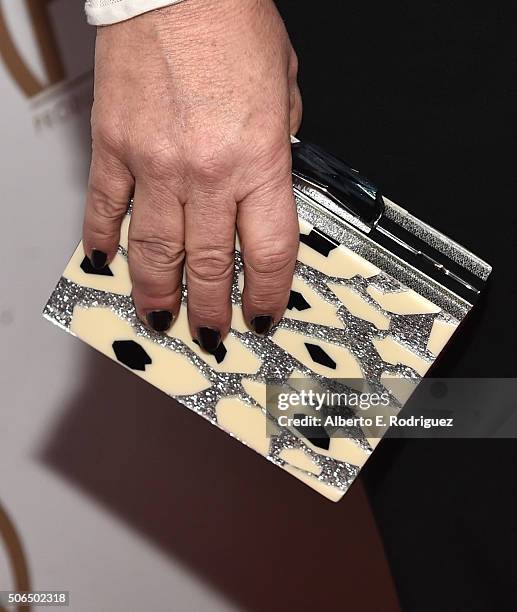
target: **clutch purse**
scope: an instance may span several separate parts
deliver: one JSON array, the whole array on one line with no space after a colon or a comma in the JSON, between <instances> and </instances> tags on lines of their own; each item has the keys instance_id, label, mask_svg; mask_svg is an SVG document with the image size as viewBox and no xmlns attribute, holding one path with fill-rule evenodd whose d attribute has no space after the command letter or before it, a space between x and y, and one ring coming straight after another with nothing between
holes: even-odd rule
<instances>
[{"instance_id":1,"label":"clutch purse","mask_svg":"<svg viewBox=\"0 0 517 612\"><path fill-rule=\"evenodd\" d=\"M389 381L399 378L415 388L474 305L490 273L490 266L472 253L383 196L378 189L356 171L317 146L293 140L293 184L300 222L300 249L290 299L284 318L266 337L258 337L247 327L241 314L242 260L236 246L232 330L215 354L207 354L192 340L187 323L186 302L188 289L184 287L181 313L168 334L158 334L146 328L137 317L131 297L131 282L127 261L127 237L131 215L130 206L123 224L118 252L114 260L101 271L93 269L79 244L43 311L45 317L135 373L331 500L338 502L353 482L387 428L346 430L292 426L285 416L302 412L289 404L283 414L271 407L277 386L293 389L310 386L315 388L349 390L359 380L364 387L388 393L390 414L397 414L409 396L399 397Z\"/></svg>"}]
</instances>

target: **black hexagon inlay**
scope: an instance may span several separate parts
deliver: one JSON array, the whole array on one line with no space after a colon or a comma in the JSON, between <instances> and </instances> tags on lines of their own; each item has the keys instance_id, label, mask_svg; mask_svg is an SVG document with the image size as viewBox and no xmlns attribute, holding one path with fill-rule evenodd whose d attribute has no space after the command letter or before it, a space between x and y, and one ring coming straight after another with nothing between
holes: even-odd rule
<instances>
[{"instance_id":1,"label":"black hexagon inlay","mask_svg":"<svg viewBox=\"0 0 517 612\"><path fill-rule=\"evenodd\" d=\"M330 439L328 434L324 427L315 425L309 426L297 425L296 428L301 434L315 446L325 450L329 450L330 444ZM294 415L295 420L302 419L305 415L300 413Z\"/></svg>"},{"instance_id":2,"label":"black hexagon inlay","mask_svg":"<svg viewBox=\"0 0 517 612\"><path fill-rule=\"evenodd\" d=\"M313 361L325 367L336 370L337 366L336 362L319 346L309 343L304 343Z\"/></svg>"},{"instance_id":3,"label":"black hexagon inlay","mask_svg":"<svg viewBox=\"0 0 517 612\"><path fill-rule=\"evenodd\" d=\"M295 291L291 291L289 300L287 308L290 310L294 310L303 311L311 308L311 306L300 292Z\"/></svg>"},{"instance_id":4,"label":"black hexagon inlay","mask_svg":"<svg viewBox=\"0 0 517 612\"><path fill-rule=\"evenodd\" d=\"M112 347L119 362L134 370L145 371L147 365L151 364L152 360L142 346L132 340L114 341Z\"/></svg>"},{"instance_id":5,"label":"black hexagon inlay","mask_svg":"<svg viewBox=\"0 0 517 612\"><path fill-rule=\"evenodd\" d=\"M81 269L87 274L105 276L109 276L113 277L114 276L109 266L105 266L105 267L101 269L97 269L93 268L89 258L85 256L83 260L80 265Z\"/></svg>"},{"instance_id":6,"label":"black hexagon inlay","mask_svg":"<svg viewBox=\"0 0 517 612\"><path fill-rule=\"evenodd\" d=\"M338 245L329 238L322 233L313 229L309 234L300 234L300 241L321 254L326 257L327 257L332 250L336 249Z\"/></svg>"},{"instance_id":7,"label":"black hexagon inlay","mask_svg":"<svg viewBox=\"0 0 517 612\"><path fill-rule=\"evenodd\" d=\"M222 363L224 360L227 354L227 350L223 343L221 342L215 352L211 353L215 358L218 364ZM199 342L198 341L194 339L194 343L198 346L199 346Z\"/></svg>"}]
</instances>

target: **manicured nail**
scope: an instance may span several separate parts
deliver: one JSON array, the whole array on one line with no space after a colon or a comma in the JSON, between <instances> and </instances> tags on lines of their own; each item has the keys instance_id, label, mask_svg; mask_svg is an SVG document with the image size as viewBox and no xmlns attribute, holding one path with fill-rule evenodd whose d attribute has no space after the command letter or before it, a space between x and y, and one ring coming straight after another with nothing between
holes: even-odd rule
<instances>
[{"instance_id":1,"label":"manicured nail","mask_svg":"<svg viewBox=\"0 0 517 612\"><path fill-rule=\"evenodd\" d=\"M210 353L214 353L217 349L221 341L221 335L218 329L205 327L198 328L198 339L201 346L204 350Z\"/></svg>"},{"instance_id":2,"label":"manicured nail","mask_svg":"<svg viewBox=\"0 0 517 612\"><path fill-rule=\"evenodd\" d=\"M171 327L173 320L173 316L171 312L163 310L164 311L152 311L147 314L146 317L148 324L151 328L158 332L163 332L167 331Z\"/></svg>"},{"instance_id":3,"label":"manicured nail","mask_svg":"<svg viewBox=\"0 0 517 612\"><path fill-rule=\"evenodd\" d=\"M251 321L252 327L256 334L263 336L267 335L272 328L274 321L272 316L266 315L261 316L257 316Z\"/></svg>"},{"instance_id":4,"label":"manicured nail","mask_svg":"<svg viewBox=\"0 0 517 612\"><path fill-rule=\"evenodd\" d=\"M91 253L90 259L92 266L95 270L99 270L103 269L106 265L107 261L107 254L99 250L93 249Z\"/></svg>"}]
</instances>

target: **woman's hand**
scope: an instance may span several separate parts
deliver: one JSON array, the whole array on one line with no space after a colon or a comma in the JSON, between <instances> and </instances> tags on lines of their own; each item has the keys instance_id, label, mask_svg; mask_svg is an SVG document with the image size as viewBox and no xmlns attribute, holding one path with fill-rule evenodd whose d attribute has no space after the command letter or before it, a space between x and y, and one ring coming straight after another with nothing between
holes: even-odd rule
<instances>
[{"instance_id":1,"label":"woman's hand","mask_svg":"<svg viewBox=\"0 0 517 612\"><path fill-rule=\"evenodd\" d=\"M214 351L230 327L232 310L230 297L236 227L239 233L245 266L244 317L256 332L264 334L281 318L288 300L298 245L298 225L291 181L290 134L297 131L301 118L301 100L296 80L297 61L283 23L272 0L189 0L118 24L97 29L95 95L92 119L93 152L84 228L84 247L94 266L102 267L116 255L121 222L133 191L134 203L129 235L129 262L135 304L140 318L159 332L168 329L179 311L184 263L188 286L188 310L191 333L207 351Z\"/></svg>"}]
</instances>

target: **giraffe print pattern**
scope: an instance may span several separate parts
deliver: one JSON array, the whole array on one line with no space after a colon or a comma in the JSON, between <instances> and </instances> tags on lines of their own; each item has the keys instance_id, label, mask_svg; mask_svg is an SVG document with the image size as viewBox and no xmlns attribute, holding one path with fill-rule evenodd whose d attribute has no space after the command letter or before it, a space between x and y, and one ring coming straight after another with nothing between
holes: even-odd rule
<instances>
[{"instance_id":1,"label":"giraffe print pattern","mask_svg":"<svg viewBox=\"0 0 517 612\"><path fill-rule=\"evenodd\" d=\"M357 476L384 431L367 432L357 429L344 436L335 431L317 439L293 428L281 427L266 405L267 381L274 380L295 388L300 379L317 388L343 390L341 379L361 380L372 390L389 392L391 400L390 409L396 415L407 398L398 398L387 382L391 377L406 380L416 387L459 324L459 320L346 246L329 237L317 224L300 218L300 250L288 308L284 317L266 338L258 337L249 330L242 316L240 305L243 282L243 265L239 250L235 251L235 273L232 294L233 310L232 329L216 355L208 355L190 338L186 308L188 289L183 287L183 301L179 317L168 334L158 334L146 328L137 317L131 297L131 282L127 261L127 235L130 219L129 213L123 225L119 250L114 260L101 272L93 270L79 245L44 310L45 317L119 363L239 440L329 499L338 501Z\"/></svg>"}]
</instances>

